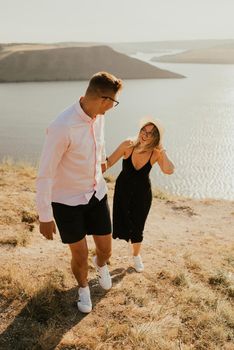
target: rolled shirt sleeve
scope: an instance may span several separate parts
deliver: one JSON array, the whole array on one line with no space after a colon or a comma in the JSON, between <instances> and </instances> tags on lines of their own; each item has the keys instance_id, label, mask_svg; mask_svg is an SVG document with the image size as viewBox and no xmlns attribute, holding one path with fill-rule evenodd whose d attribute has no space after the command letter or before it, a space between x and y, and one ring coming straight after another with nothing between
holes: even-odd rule
<instances>
[{"instance_id":1,"label":"rolled shirt sleeve","mask_svg":"<svg viewBox=\"0 0 234 350\"><path fill-rule=\"evenodd\" d=\"M62 125L58 125L54 126L53 124L48 127L45 141L42 152L39 168L38 176L36 182L36 205L39 216L39 220L42 222L48 222L53 220L53 215L51 203L52 199L52 190L53 180L56 174L56 169L64 154L67 150L69 146L69 128Z\"/></svg>"}]
</instances>

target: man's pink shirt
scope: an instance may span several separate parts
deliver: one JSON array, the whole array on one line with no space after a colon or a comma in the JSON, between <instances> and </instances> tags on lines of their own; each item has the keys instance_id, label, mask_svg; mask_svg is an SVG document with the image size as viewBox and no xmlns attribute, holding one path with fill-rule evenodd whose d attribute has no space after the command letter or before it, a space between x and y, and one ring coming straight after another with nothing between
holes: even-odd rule
<instances>
[{"instance_id":1,"label":"man's pink shirt","mask_svg":"<svg viewBox=\"0 0 234 350\"><path fill-rule=\"evenodd\" d=\"M86 115L80 106L79 101L62 112L50 125L47 130L46 138L42 152L37 182L36 204L39 215L40 222L48 222L53 220L53 215L51 202L55 202L73 206L83 204L87 204L95 192L96 197L101 200L107 192L107 187L101 171L101 163L104 163L106 158L104 136L104 115L99 115L93 119Z\"/></svg>"}]
</instances>

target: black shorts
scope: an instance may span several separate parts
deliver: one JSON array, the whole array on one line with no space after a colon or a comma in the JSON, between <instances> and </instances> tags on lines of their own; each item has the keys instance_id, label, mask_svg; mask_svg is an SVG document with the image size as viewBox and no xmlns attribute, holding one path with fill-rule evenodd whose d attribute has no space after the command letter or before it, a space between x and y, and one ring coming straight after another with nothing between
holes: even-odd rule
<instances>
[{"instance_id":1,"label":"black shorts","mask_svg":"<svg viewBox=\"0 0 234 350\"><path fill-rule=\"evenodd\" d=\"M106 194L100 201L93 195L88 204L83 205L71 206L59 203L52 202L53 213L61 238L63 243L74 243L79 241L87 235L106 235L111 233L111 225L110 212Z\"/></svg>"}]
</instances>

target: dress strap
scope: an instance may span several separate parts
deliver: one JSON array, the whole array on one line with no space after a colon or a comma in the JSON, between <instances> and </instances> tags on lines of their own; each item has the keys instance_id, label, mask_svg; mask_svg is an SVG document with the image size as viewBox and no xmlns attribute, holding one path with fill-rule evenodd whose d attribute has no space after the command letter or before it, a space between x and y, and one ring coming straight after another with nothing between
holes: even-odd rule
<instances>
[{"instance_id":1,"label":"dress strap","mask_svg":"<svg viewBox=\"0 0 234 350\"><path fill-rule=\"evenodd\" d=\"M135 146L133 146L132 151L130 155L131 157L135 148Z\"/></svg>"},{"instance_id":2,"label":"dress strap","mask_svg":"<svg viewBox=\"0 0 234 350\"><path fill-rule=\"evenodd\" d=\"M150 156L149 161L150 161L154 151L154 149L153 149Z\"/></svg>"},{"instance_id":3,"label":"dress strap","mask_svg":"<svg viewBox=\"0 0 234 350\"><path fill-rule=\"evenodd\" d=\"M148 161L152 167L151 160L154 150L152 150L150 157Z\"/></svg>"},{"instance_id":4,"label":"dress strap","mask_svg":"<svg viewBox=\"0 0 234 350\"><path fill-rule=\"evenodd\" d=\"M125 160L132 159L132 155L135 147L133 146L132 150L130 154L127 158L122 158Z\"/></svg>"}]
</instances>

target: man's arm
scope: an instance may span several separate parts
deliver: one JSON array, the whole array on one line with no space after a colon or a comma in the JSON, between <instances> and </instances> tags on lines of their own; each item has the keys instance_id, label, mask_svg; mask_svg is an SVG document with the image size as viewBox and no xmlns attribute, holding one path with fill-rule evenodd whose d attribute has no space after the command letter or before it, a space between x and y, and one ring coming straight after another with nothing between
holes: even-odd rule
<instances>
[{"instance_id":1,"label":"man's arm","mask_svg":"<svg viewBox=\"0 0 234 350\"><path fill-rule=\"evenodd\" d=\"M37 192L36 197L36 202L37 210L39 215L40 227L40 232L48 239L53 239L53 233L56 233L55 226L53 219L53 214L51 205L52 197L52 187L53 179L55 176L58 165L63 155L66 151L69 145L69 141L68 132L67 128L63 126L50 126L47 130L46 140L45 141L41 157L38 175L36 183Z\"/></svg>"}]
</instances>

